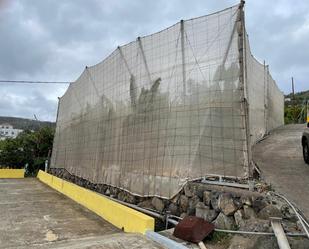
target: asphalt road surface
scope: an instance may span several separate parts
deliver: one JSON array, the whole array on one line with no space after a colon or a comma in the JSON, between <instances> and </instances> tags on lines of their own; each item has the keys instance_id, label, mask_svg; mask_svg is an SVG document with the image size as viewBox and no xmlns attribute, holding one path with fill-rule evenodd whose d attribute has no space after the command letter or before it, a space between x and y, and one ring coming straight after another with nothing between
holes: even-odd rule
<instances>
[{"instance_id":1,"label":"asphalt road surface","mask_svg":"<svg viewBox=\"0 0 309 249\"><path fill-rule=\"evenodd\" d=\"M286 125L275 130L264 140L254 146L253 151L253 158L261 170L262 172L262 176L267 182L271 184L274 189L280 193L284 194L287 198L295 203L302 211L309 220L309 166L303 160L302 154L301 137L302 133L305 128L305 124L297 124L295 125Z\"/></svg>"}]
</instances>

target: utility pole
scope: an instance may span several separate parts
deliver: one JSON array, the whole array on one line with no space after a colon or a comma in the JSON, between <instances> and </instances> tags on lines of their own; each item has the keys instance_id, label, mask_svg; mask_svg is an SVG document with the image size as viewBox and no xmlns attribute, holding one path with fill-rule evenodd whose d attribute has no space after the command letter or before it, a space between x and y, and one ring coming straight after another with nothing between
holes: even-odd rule
<instances>
[{"instance_id":1,"label":"utility pole","mask_svg":"<svg viewBox=\"0 0 309 249\"><path fill-rule=\"evenodd\" d=\"M307 126L309 129L309 101L307 98L306 105L306 118Z\"/></svg>"},{"instance_id":2,"label":"utility pole","mask_svg":"<svg viewBox=\"0 0 309 249\"><path fill-rule=\"evenodd\" d=\"M295 101L295 97L294 86L294 80L292 76L291 80L292 88L292 95L293 103Z\"/></svg>"},{"instance_id":3,"label":"utility pole","mask_svg":"<svg viewBox=\"0 0 309 249\"><path fill-rule=\"evenodd\" d=\"M297 118L296 105L295 95L294 84L294 79L295 78L291 77L292 91L292 97L291 102L292 102L293 118L294 120L293 121L294 123L297 122Z\"/></svg>"}]
</instances>

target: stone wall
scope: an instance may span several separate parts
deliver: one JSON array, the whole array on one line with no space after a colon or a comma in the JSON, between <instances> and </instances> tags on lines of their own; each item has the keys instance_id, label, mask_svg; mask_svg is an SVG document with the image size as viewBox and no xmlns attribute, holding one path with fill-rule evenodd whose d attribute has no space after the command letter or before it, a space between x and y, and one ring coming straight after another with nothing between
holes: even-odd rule
<instances>
[{"instance_id":1,"label":"stone wall","mask_svg":"<svg viewBox=\"0 0 309 249\"><path fill-rule=\"evenodd\" d=\"M162 214L167 213L183 218L188 215L195 215L215 224L216 228L232 230L257 231L272 232L269 217L281 217L283 226L286 232L301 232L301 227L296 216L288 205L282 200L268 194L263 194L242 189L212 185L195 182L186 184L179 194L170 200L163 199L156 197L147 198L135 196L123 190L102 184L95 184L81 178L71 175L63 169L51 169L50 173L81 186L120 200L146 209L155 211Z\"/></svg>"}]
</instances>

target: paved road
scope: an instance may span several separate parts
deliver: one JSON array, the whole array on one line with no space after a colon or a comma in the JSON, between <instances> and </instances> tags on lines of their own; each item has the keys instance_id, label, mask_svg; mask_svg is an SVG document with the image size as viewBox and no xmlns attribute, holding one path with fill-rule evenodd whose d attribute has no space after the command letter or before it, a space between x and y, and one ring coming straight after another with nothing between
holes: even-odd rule
<instances>
[{"instance_id":1,"label":"paved road","mask_svg":"<svg viewBox=\"0 0 309 249\"><path fill-rule=\"evenodd\" d=\"M302 157L301 135L306 125L298 125L287 125L277 129L269 136L267 138L256 145L253 150L253 159L258 165L262 172L262 175L268 183L271 183L275 190L285 195L289 199L293 201L303 212L308 219L309 217L309 165L305 164Z\"/></svg>"},{"instance_id":2,"label":"paved road","mask_svg":"<svg viewBox=\"0 0 309 249\"><path fill-rule=\"evenodd\" d=\"M155 243L147 239L141 235L124 233L98 216L40 182L34 178L28 178L26 179L0 179L0 248L17 248L21 249L28 248L70 248L74 249L89 248L149 248L153 249L162 248Z\"/></svg>"}]
</instances>

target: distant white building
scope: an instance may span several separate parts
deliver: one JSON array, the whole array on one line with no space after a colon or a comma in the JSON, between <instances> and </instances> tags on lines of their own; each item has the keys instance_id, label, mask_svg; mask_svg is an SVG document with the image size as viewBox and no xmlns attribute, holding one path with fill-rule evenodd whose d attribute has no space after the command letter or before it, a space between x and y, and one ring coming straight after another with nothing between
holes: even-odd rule
<instances>
[{"instance_id":1,"label":"distant white building","mask_svg":"<svg viewBox=\"0 0 309 249\"><path fill-rule=\"evenodd\" d=\"M14 129L13 126L7 123L2 123L4 124L0 124L0 140L3 140L7 138L16 138L18 134L22 132L24 130L18 129Z\"/></svg>"}]
</instances>

